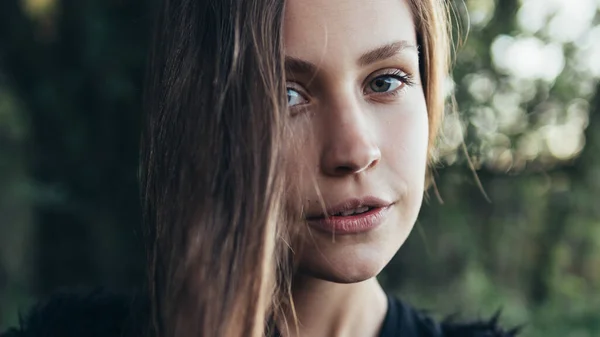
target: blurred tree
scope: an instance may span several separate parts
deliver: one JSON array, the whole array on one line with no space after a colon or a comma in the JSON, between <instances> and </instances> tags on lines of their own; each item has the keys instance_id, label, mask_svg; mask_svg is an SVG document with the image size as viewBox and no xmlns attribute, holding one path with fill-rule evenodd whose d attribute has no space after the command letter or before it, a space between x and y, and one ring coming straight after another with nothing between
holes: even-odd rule
<instances>
[{"instance_id":1,"label":"blurred tree","mask_svg":"<svg viewBox=\"0 0 600 337\"><path fill-rule=\"evenodd\" d=\"M29 178L34 190L32 196L33 218L35 222L34 237L26 248L34 251L35 271L30 280L32 294L41 296L61 286L96 284L129 287L142 281L141 247L136 232L139 226L139 210L137 192L137 149L140 113L140 91L148 33L148 1L88 1L64 0L45 7L47 11L36 11L29 2L10 0L0 2L0 72L11 92L23 106L21 113L26 113L29 124L27 155ZM24 222L8 222L2 224L5 232L17 233Z\"/></svg>"},{"instance_id":2,"label":"blurred tree","mask_svg":"<svg viewBox=\"0 0 600 337\"><path fill-rule=\"evenodd\" d=\"M414 233L381 278L389 288L397 288L403 296L446 312L506 308L507 319L516 323L531 322L527 335L533 336L598 335L600 318L592 319L593 313L600 312L599 262L600 220L598 205L600 171L596 153L600 152L600 105L598 81L600 74L600 30L597 1L510 1L473 0L456 3L455 11L466 22L467 9L470 16L471 30L466 43L458 50L452 85L460 116L448 114L440 148L443 163L437 170L436 185L444 204L439 204L434 193L422 211ZM463 139L484 192L473 177L461 147Z\"/></svg>"}]
</instances>

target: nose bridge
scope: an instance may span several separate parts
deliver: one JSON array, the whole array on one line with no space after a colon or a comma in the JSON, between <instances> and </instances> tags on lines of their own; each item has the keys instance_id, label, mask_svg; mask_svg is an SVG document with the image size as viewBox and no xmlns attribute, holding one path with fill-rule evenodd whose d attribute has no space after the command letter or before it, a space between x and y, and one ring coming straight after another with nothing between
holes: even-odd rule
<instances>
[{"instance_id":1,"label":"nose bridge","mask_svg":"<svg viewBox=\"0 0 600 337\"><path fill-rule=\"evenodd\" d=\"M325 134L321 162L324 173L331 175L337 175L361 172L375 165L379 161L381 154L377 142L375 126L370 120L366 110L357 98L347 94L334 95L338 98L331 101L326 110Z\"/></svg>"}]
</instances>

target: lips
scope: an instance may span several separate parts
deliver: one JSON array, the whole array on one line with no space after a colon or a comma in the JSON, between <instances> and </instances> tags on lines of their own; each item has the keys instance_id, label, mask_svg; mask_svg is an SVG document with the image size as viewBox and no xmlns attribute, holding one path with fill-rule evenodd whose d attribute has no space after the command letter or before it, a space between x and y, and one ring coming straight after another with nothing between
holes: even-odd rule
<instances>
[{"instance_id":1,"label":"lips","mask_svg":"<svg viewBox=\"0 0 600 337\"><path fill-rule=\"evenodd\" d=\"M389 209L392 207L393 203L374 197L368 197L361 199L349 199L337 205L327 209L326 212L315 213L307 216L306 219L310 226L321 231L333 234L356 234L369 231L379 226L386 219Z\"/></svg>"},{"instance_id":2,"label":"lips","mask_svg":"<svg viewBox=\"0 0 600 337\"><path fill-rule=\"evenodd\" d=\"M307 220L313 220L334 216L348 216L354 214L364 213L377 208L382 208L390 206L392 203L379 198L368 196L370 197L348 199L334 206L327 208L324 213L323 210L317 212L309 213L306 217Z\"/></svg>"},{"instance_id":3,"label":"lips","mask_svg":"<svg viewBox=\"0 0 600 337\"><path fill-rule=\"evenodd\" d=\"M361 214L373 209L373 207L367 206L362 206L357 208L345 211L337 212L339 213L332 214L332 216L348 216L356 214Z\"/></svg>"}]
</instances>

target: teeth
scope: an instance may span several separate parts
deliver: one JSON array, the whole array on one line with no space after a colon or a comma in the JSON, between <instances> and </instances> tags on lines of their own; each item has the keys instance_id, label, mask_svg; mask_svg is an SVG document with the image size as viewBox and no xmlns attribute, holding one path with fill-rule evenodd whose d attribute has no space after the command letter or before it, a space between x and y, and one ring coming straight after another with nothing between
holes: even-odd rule
<instances>
[{"instance_id":1,"label":"teeth","mask_svg":"<svg viewBox=\"0 0 600 337\"><path fill-rule=\"evenodd\" d=\"M356 209L345 211L343 211L335 215L337 215L346 216L363 213L369 210L369 208L368 206L364 206Z\"/></svg>"},{"instance_id":2,"label":"teeth","mask_svg":"<svg viewBox=\"0 0 600 337\"><path fill-rule=\"evenodd\" d=\"M341 214L343 216L348 216L354 214L354 210L349 210L347 211L342 211Z\"/></svg>"},{"instance_id":3,"label":"teeth","mask_svg":"<svg viewBox=\"0 0 600 337\"><path fill-rule=\"evenodd\" d=\"M368 206L365 206L361 207L355 210L355 213L363 213L369 210L369 207Z\"/></svg>"}]
</instances>

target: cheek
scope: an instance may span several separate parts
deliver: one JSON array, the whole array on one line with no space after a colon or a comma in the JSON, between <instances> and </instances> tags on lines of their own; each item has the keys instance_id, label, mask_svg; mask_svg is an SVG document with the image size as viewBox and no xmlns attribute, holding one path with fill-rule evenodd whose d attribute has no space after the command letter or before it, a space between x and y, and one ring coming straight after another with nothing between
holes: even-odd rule
<instances>
[{"instance_id":1,"label":"cheek","mask_svg":"<svg viewBox=\"0 0 600 337\"><path fill-rule=\"evenodd\" d=\"M389 177L393 180L398 178L408 184L420 184L424 180L427 160L428 132L428 118L425 103L420 100L413 100L413 104L404 104L395 111L391 113L385 113L381 119L380 128L380 148L382 152L382 159L384 166L396 177Z\"/></svg>"},{"instance_id":2,"label":"cheek","mask_svg":"<svg viewBox=\"0 0 600 337\"><path fill-rule=\"evenodd\" d=\"M318 167L318 157L313 130L310 119L304 116L301 116L289 124L285 132L286 137L285 139L283 151L284 156L283 161L286 180L286 190L287 208L296 212L301 212L300 206L303 200L302 196L307 188L307 186L312 186L316 178L315 174Z\"/></svg>"}]
</instances>

